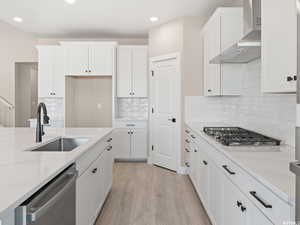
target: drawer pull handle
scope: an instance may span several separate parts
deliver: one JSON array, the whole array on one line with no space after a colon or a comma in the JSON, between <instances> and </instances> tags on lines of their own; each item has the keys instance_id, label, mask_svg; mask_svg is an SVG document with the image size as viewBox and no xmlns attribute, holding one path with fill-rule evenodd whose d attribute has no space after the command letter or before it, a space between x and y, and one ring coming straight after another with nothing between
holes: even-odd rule
<instances>
[{"instance_id":1,"label":"drawer pull handle","mask_svg":"<svg viewBox=\"0 0 300 225\"><path fill-rule=\"evenodd\" d=\"M208 162L204 160L202 161L205 166L208 165Z\"/></svg>"},{"instance_id":2,"label":"drawer pull handle","mask_svg":"<svg viewBox=\"0 0 300 225\"><path fill-rule=\"evenodd\" d=\"M92 171L93 174L97 173L98 169L99 168L94 168Z\"/></svg>"},{"instance_id":3,"label":"drawer pull handle","mask_svg":"<svg viewBox=\"0 0 300 225\"><path fill-rule=\"evenodd\" d=\"M186 152L190 152L190 150L186 148L185 149Z\"/></svg>"},{"instance_id":4,"label":"drawer pull handle","mask_svg":"<svg viewBox=\"0 0 300 225\"><path fill-rule=\"evenodd\" d=\"M221 166L231 175L235 175L236 173L232 171L230 169L229 170L227 165L226 165Z\"/></svg>"},{"instance_id":5,"label":"drawer pull handle","mask_svg":"<svg viewBox=\"0 0 300 225\"><path fill-rule=\"evenodd\" d=\"M272 205L266 203L259 197L258 197L256 192L254 191L250 191L250 194L259 202L266 208L272 208Z\"/></svg>"},{"instance_id":6,"label":"drawer pull handle","mask_svg":"<svg viewBox=\"0 0 300 225\"><path fill-rule=\"evenodd\" d=\"M189 144L191 142L187 139L184 141Z\"/></svg>"},{"instance_id":7,"label":"drawer pull handle","mask_svg":"<svg viewBox=\"0 0 300 225\"><path fill-rule=\"evenodd\" d=\"M193 135L190 136L194 139L197 138Z\"/></svg>"}]
</instances>

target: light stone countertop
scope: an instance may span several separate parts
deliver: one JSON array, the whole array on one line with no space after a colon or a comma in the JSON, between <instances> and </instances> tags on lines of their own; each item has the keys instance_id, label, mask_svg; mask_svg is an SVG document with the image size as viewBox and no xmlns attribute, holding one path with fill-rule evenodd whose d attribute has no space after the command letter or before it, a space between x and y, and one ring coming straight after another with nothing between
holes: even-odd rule
<instances>
[{"instance_id":1,"label":"light stone countertop","mask_svg":"<svg viewBox=\"0 0 300 225\"><path fill-rule=\"evenodd\" d=\"M39 144L35 143L35 128L0 128L0 210L0 214L5 211L16 207L28 198L40 188L52 179L62 171L77 160L81 156L100 140L109 134L112 130L112 128L45 128L46 135L43 138L43 143ZM70 152L32 152L28 150L62 136L65 137L85 137L90 138L88 142L80 146L76 149Z\"/></svg>"},{"instance_id":2,"label":"light stone countertop","mask_svg":"<svg viewBox=\"0 0 300 225\"><path fill-rule=\"evenodd\" d=\"M233 161L256 179L267 187L280 198L293 205L295 204L295 176L289 169L289 163L295 160L295 150L293 147L285 145L271 147L267 146L262 147L246 146L225 146L219 143L213 138L205 134L203 131L203 126L226 126L226 124L214 123L190 122L186 122L188 127L227 157Z\"/></svg>"}]
</instances>

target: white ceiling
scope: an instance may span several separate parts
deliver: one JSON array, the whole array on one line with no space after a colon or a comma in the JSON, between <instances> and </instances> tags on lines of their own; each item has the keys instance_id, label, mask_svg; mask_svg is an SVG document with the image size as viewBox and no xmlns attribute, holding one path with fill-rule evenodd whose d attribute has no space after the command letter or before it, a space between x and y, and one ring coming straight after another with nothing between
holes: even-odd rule
<instances>
[{"instance_id":1,"label":"white ceiling","mask_svg":"<svg viewBox=\"0 0 300 225\"><path fill-rule=\"evenodd\" d=\"M216 6L220 6L224 4L229 4L233 0L78 0L74 5L70 5L61 0L0 0L0 19L6 22L14 25L23 30L34 34L40 37L66 37L71 38L103 36L104 37L147 37L147 32L151 27L168 21L178 17L192 15L207 16ZM16 16L23 18L23 23L16 23L11 19ZM157 16L160 20L155 23L151 23L148 18L152 16Z\"/></svg>"}]
</instances>

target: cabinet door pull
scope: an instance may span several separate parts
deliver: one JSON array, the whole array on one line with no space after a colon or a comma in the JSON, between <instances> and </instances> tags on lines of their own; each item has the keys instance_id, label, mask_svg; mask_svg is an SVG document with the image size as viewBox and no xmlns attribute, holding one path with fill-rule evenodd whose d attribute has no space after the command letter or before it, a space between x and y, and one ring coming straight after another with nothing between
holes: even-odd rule
<instances>
[{"instance_id":1,"label":"cabinet door pull","mask_svg":"<svg viewBox=\"0 0 300 225\"><path fill-rule=\"evenodd\" d=\"M197 153L199 151L196 149L194 149L194 152Z\"/></svg>"},{"instance_id":2,"label":"cabinet door pull","mask_svg":"<svg viewBox=\"0 0 300 225\"><path fill-rule=\"evenodd\" d=\"M234 172L227 168L229 167L226 165L221 166L231 175L235 175L235 172Z\"/></svg>"},{"instance_id":3,"label":"cabinet door pull","mask_svg":"<svg viewBox=\"0 0 300 225\"><path fill-rule=\"evenodd\" d=\"M294 75L293 79L295 80L293 81L297 81L297 75Z\"/></svg>"},{"instance_id":4,"label":"cabinet door pull","mask_svg":"<svg viewBox=\"0 0 300 225\"><path fill-rule=\"evenodd\" d=\"M112 146L108 146L110 147L107 147L107 151L111 151L112 150Z\"/></svg>"},{"instance_id":5,"label":"cabinet door pull","mask_svg":"<svg viewBox=\"0 0 300 225\"><path fill-rule=\"evenodd\" d=\"M212 90L210 89L206 90L209 92L212 92Z\"/></svg>"},{"instance_id":6,"label":"cabinet door pull","mask_svg":"<svg viewBox=\"0 0 300 225\"><path fill-rule=\"evenodd\" d=\"M259 197L258 197L256 192L254 191L250 191L250 194L259 202L266 208L272 208L272 205L266 203Z\"/></svg>"},{"instance_id":7,"label":"cabinet door pull","mask_svg":"<svg viewBox=\"0 0 300 225\"><path fill-rule=\"evenodd\" d=\"M185 130L185 131L188 135L190 132L189 130Z\"/></svg>"},{"instance_id":8,"label":"cabinet door pull","mask_svg":"<svg viewBox=\"0 0 300 225\"><path fill-rule=\"evenodd\" d=\"M190 136L194 139L197 138L193 135Z\"/></svg>"},{"instance_id":9,"label":"cabinet door pull","mask_svg":"<svg viewBox=\"0 0 300 225\"><path fill-rule=\"evenodd\" d=\"M190 150L186 148L185 149L186 152L190 152Z\"/></svg>"},{"instance_id":10,"label":"cabinet door pull","mask_svg":"<svg viewBox=\"0 0 300 225\"><path fill-rule=\"evenodd\" d=\"M287 82L289 82L293 80L293 77L291 76L287 76Z\"/></svg>"},{"instance_id":11,"label":"cabinet door pull","mask_svg":"<svg viewBox=\"0 0 300 225\"><path fill-rule=\"evenodd\" d=\"M107 141L109 144L112 140L112 138L109 138Z\"/></svg>"},{"instance_id":12,"label":"cabinet door pull","mask_svg":"<svg viewBox=\"0 0 300 225\"><path fill-rule=\"evenodd\" d=\"M190 167L189 163L186 162L185 165L188 167Z\"/></svg>"},{"instance_id":13,"label":"cabinet door pull","mask_svg":"<svg viewBox=\"0 0 300 225\"><path fill-rule=\"evenodd\" d=\"M191 142L187 139L184 141L189 144Z\"/></svg>"},{"instance_id":14,"label":"cabinet door pull","mask_svg":"<svg viewBox=\"0 0 300 225\"><path fill-rule=\"evenodd\" d=\"M246 211L246 207L242 206L241 207L241 211L244 212Z\"/></svg>"},{"instance_id":15,"label":"cabinet door pull","mask_svg":"<svg viewBox=\"0 0 300 225\"><path fill-rule=\"evenodd\" d=\"M99 168L94 168L92 171L93 174L97 173L98 169Z\"/></svg>"},{"instance_id":16,"label":"cabinet door pull","mask_svg":"<svg viewBox=\"0 0 300 225\"><path fill-rule=\"evenodd\" d=\"M243 204L239 201L237 201L237 207L241 207L242 205Z\"/></svg>"},{"instance_id":17,"label":"cabinet door pull","mask_svg":"<svg viewBox=\"0 0 300 225\"><path fill-rule=\"evenodd\" d=\"M208 162L204 160L202 161L204 165L208 165Z\"/></svg>"}]
</instances>

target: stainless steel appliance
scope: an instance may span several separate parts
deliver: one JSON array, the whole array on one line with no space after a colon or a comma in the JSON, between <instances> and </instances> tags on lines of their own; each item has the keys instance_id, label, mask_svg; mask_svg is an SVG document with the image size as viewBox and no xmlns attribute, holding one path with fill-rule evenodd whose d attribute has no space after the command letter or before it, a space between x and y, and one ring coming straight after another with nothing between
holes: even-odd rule
<instances>
[{"instance_id":1,"label":"stainless steel appliance","mask_svg":"<svg viewBox=\"0 0 300 225\"><path fill-rule=\"evenodd\" d=\"M51 181L30 198L24 202L21 206L16 209L15 214L15 224L18 225L76 225L76 182L77 174L76 169L74 164Z\"/></svg>"},{"instance_id":2,"label":"stainless steel appliance","mask_svg":"<svg viewBox=\"0 0 300 225\"><path fill-rule=\"evenodd\" d=\"M251 131L238 127L204 127L203 131L208 135L215 138L217 141L224 145L229 146L279 146L281 141L261 134Z\"/></svg>"},{"instance_id":3,"label":"stainless steel appliance","mask_svg":"<svg viewBox=\"0 0 300 225\"><path fill-rule=\"evenodd\" d=\"M244 37L240 41L229 48L211 60L210 63L214 64L233 63L247 63L261 57L261 0L243 0L243 13Z\"/></svg>"},{"instance_id":4,"label":"stainless steel appliance","mask_svg":"<svg viewBox=\"0 0 300 225\"><path fill-rule=\"evenodd\" d=\"M295 155L297 162L292 162L290 165L290 170L294 173L296 174L296 220L300 222L300 82L298 78L297 81L297 115L296 136L296 155ZM298 43L298 47L297 45L298 50L297 59L297 74L299 74L300 72L300 0L296 0L297 8L297 33L298 39L297 37Z\"/></svg>"}]
</instances>

